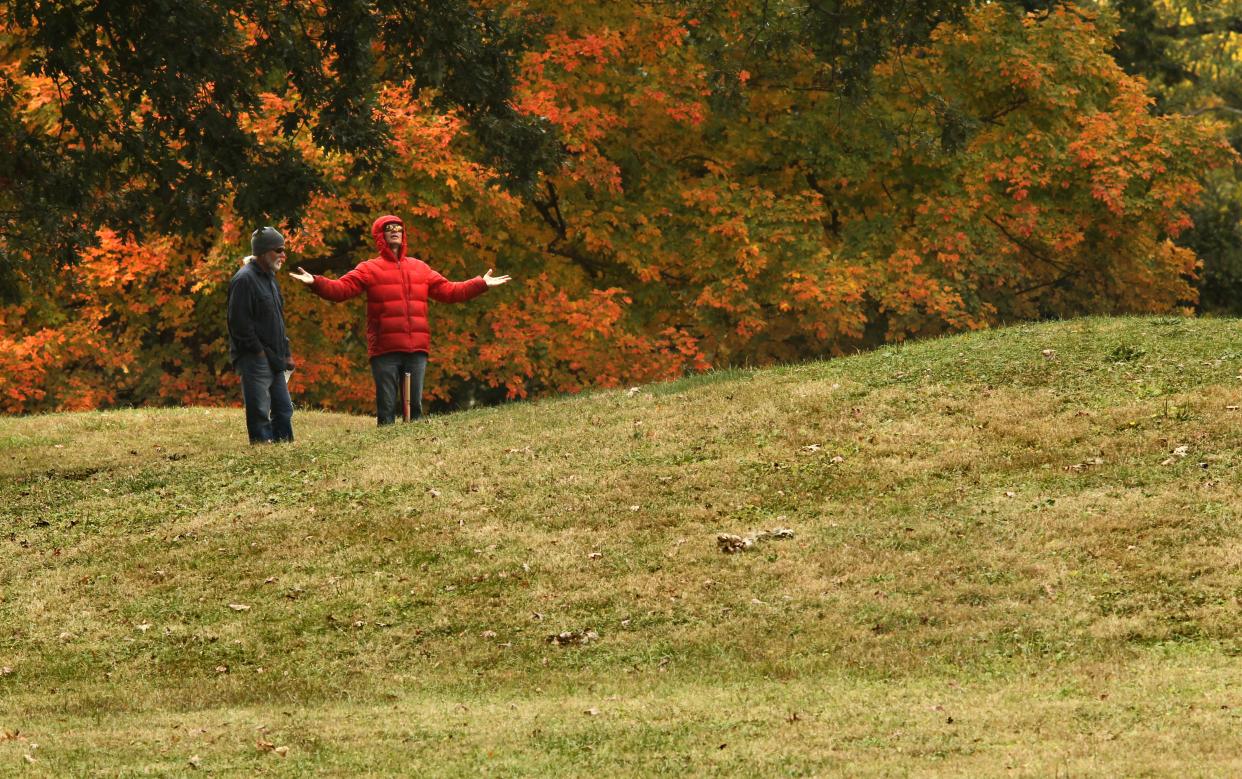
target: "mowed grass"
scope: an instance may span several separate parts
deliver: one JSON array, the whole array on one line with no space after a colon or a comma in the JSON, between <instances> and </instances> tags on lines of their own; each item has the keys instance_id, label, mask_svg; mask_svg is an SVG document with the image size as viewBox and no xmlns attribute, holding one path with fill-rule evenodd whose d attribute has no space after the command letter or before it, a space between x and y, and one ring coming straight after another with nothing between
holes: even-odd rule
<instances>
[{"instance_id":1,"label":"mowed grass","mask_svg":"<svg viewBox=\"0 0 1242 779\"><path fill-rule=\"evenodd\" d=\"M464 412L377 431L371 419L298 411L294 445L248 448L240 409L145 410L0 419L0 775L403 775L1040 776L1234 776L1242 774L1242 476L1242 328L1236 320L1087 319L1012 328L889 348L850 358L770 370L718 372L674 383ZM716 534L793 529L728 556L717 549ZM551 643L555 634L594 637Z\"/></svg>"}]
</instances>

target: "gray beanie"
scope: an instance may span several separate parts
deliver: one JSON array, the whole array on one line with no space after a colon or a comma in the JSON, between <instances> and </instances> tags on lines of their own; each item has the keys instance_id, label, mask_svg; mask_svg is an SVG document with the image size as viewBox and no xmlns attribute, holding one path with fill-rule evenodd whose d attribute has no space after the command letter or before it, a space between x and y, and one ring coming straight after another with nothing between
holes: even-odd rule
<instances>
[{"instance_id":1,"label":"gray beanie","mask_svg":"<svg viewBox=\"0 0 1242 779\"><path fill-rule=\"evenodd\" d=\"M282 248L285 244L285 240L282 234L273 227L266 226L253 231L251 238L251 253L256 257L267 251Z\"/></svg>"}]
</instances>

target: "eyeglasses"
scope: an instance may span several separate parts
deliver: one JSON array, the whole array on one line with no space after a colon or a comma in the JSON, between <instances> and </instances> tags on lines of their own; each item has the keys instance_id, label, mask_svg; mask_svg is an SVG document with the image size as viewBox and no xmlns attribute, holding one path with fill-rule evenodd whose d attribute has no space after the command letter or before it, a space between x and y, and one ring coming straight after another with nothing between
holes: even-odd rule
<instances>
[{"instance_id":1,"label":"eyeglasses","mask_svg":"<svg viewBox=\"0 0 1242 779\"><path fill-rule=\"evenodd\" d=\"M395 224L385 225L384 230L386 232L402 232L404 228L400 225Z\"/></svg>"},{"instance_id":2,"label":"eyeglasses","mask_svg":"<svg viewBox=\"0 0 1242 779\"><path fill-rule=\"evenodd\" d=\"M287 253L285 247L280 247L278 248L270 250L273 251L279 254L283 254Z\"/></svg>"}]
</instances>

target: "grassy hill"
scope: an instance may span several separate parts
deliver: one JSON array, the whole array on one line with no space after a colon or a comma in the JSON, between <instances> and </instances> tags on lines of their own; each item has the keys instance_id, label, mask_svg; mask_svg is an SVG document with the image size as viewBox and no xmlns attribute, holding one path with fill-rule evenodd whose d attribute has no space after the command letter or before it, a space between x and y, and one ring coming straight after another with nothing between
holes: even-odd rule
<instances>
[{"instance_id":1,"label":"grassy hill","mask_svg":"<svg viewBox=\"0 0 1242 779\"><path fill-rule=\"evenodd\" d=\"M1242 522L1242 377L1242 329L1235 320L1095 319L982 332L808 365L753 372L725 371L668 384L471 411L377 431L370 419L298 411L294 445L248 448L240 409L145 410L0 419L0 773L37 776L211 773L226 775L615 775L1225 776L1242 774ZM716 537L790 528L726 555Z\"/></svg>"}]
</instances>

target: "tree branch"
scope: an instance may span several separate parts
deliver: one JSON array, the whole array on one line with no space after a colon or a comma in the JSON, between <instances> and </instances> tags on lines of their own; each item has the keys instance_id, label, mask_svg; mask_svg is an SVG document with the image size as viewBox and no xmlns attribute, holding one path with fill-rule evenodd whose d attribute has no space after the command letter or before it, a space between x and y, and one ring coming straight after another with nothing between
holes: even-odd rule
<instances>
[{"instance_id":1,"label":"tree branch","mask_svg":"<svg viewBox=\"0 0 1242 779\"><path fill-rule=\"evenodd\" d=\"M1226 16L1218 19L1208 20L1186 25L1178 25L1166 27L1154 30L1158 34L1178 39L1186 39L1228 32L1238 33L1242 32L1242 16Z\"/></svg>"},{"instance_id":2,"label":"tree branch","mask_svg":"<svg viewBox=\"0 0 1242 779\"><path fill-rule=\"evenodd\" d=\"M829 206L830 219L821 219L821 224L825 232L835 237L840 237L841 229L839 212L836 208ZM832 196L821 184L814 172L807 170L804 174L811 189L822 196L827 204L832 202Z\"/></svg>"},{"instance_id":3,"label":"tree branch","mask_svg":"<svg viewBox=\"0 0 1242 779\"><path fill-rule=\"evenodd\" d=\"M541 200L537 197L532 197L531 202L544 220L557 234L548 247L549 251L559 241L564 240L567 236L567 225L560 210L558 193L550 180L545 182L548 196L547 200Z\"/></svg>"},{"instance_id":4,"label":"tree branch","mask_svg":"<svg viewBox=\"0 0 1242 779\"><path fill-rule=\"evenodd\" d=\"M1023 98L1005 107L985 116L980 117L979 120L984 123L1000 125L999 119L1029 103L1029 98Z\"/></svg>"},{"instance_id":5,"label":"tree branch","mask_svg":"<svg viewBox=\"0 0 1242 779\"><path fill-rule=\"evenodd\" d=\"M1018 296L1026 295L1041 289L1058 285L1070 279L1081 275L1081 270L1069 271L1050 281L1040 283L1021 289L1015 291L1014 294Z\"/></svg>"},{"instance_id":6,"label":"tree branch","mask_svg":"<svg viewBox=\"0 0 1242 779\"><path fill-rule=\"evenodd\" d=\"M1230 106L1225 106L1211 106L1198 109L1183 115L1188 116L1198 116L1210 112L1224 112L1233 114L1242 115L1242 109L1237 108Z\"/></svg>"},{"instance_id":7,"label":"tree branch","mask_svg":"<svg viewBox=\"0 0 1242 779\"><path fill-rule=\"evenodd\" d=\"M1052 267L1064 273L1071 273L1065 265L1054 260L1042 253L1036 250L1026 242L1021 240L1015 236L1001 223L991 215L985 215L985 218L991 223L1012 243L1022 249L1032 257L1043 262Z\"/></svg>"},{"instance_id":8,"label":"tree branch","mask_svg":"<svg viewBox=\"0 0 1242 779\"><path fill-rule=\"evenodd\" d=\"M545 180L547 199L543 201L537 197L532 198L531 202L546 224L552 228L555 234L544 248L548 253L568 259L598 277L604 277L607 267L596 258L584 254L579 248L568 241L568 226L559 205L559 195L553 183L549 180Z\"/></svg>"}]
</instances>

